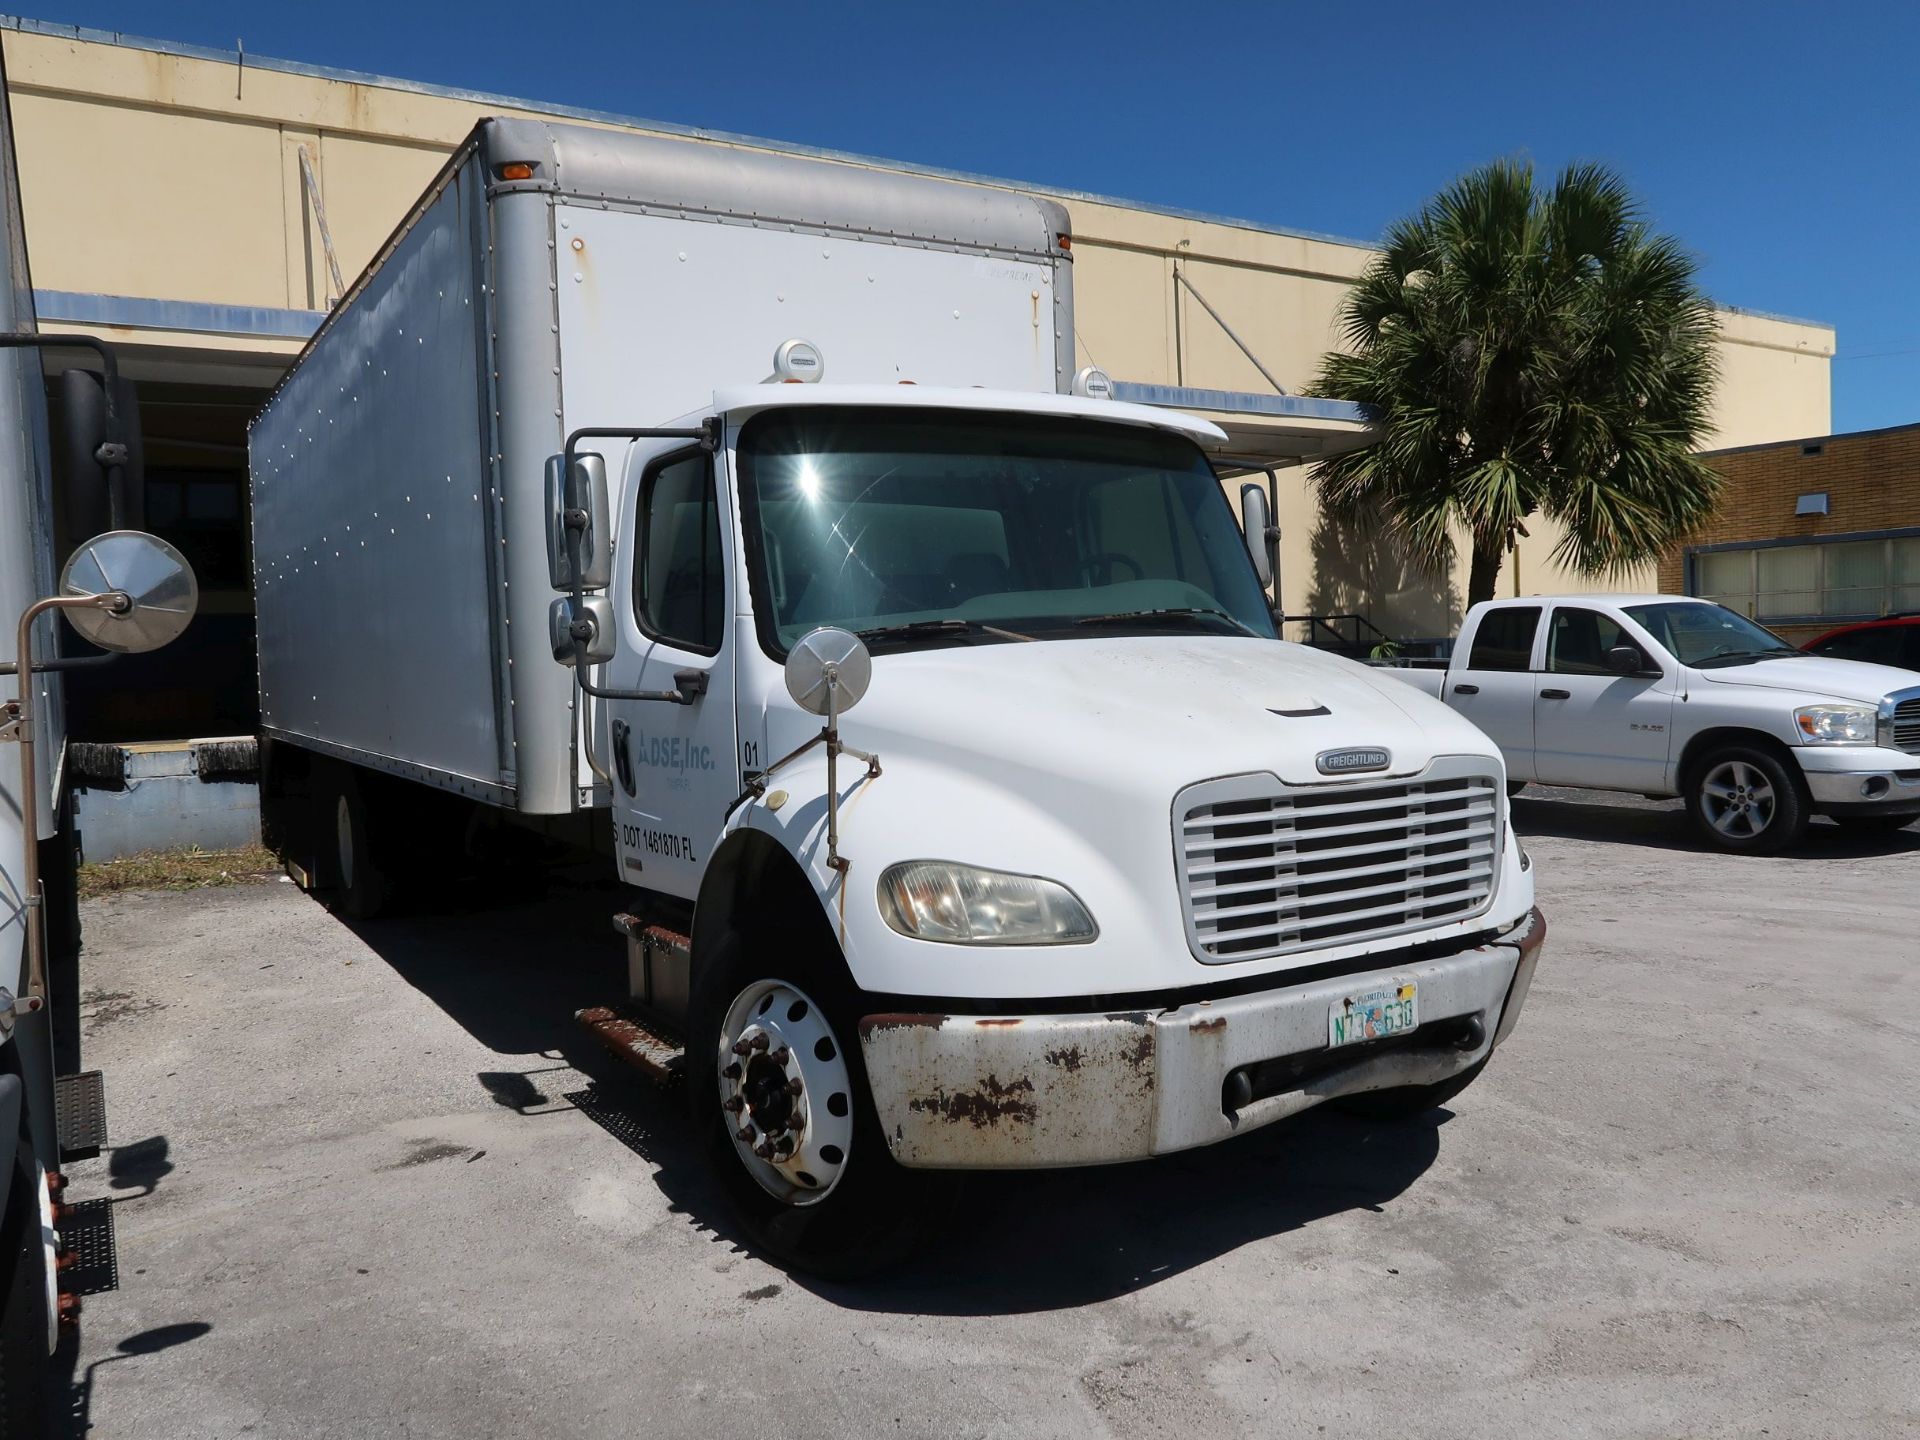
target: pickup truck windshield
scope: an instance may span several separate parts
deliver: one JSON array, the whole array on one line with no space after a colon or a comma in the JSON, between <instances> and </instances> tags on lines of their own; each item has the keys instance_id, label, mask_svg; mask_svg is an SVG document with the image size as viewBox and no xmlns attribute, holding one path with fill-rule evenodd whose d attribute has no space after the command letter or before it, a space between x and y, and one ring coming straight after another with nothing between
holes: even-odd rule
<instances>
[{"instance_id":1,"label":"pickup truck windshield","mask_svg":"<svg viewBox=\"0 0 1920 1440\"><path fill-rule=\"evenodd\" d=\"M744 528L761 640L776 655L817 625L838 625L862 634L877 649L1125 634L1196 634L1275 637L1272 619L1220 483L1196 446L1181 436L1115 424L947 410L806 407L764 413L747 423L738 447Z\"/></svg>"},{"instance_id":2,"label":"pickup truck windshield","mask_svg":"<svg viewBox=\"0 0 1920 1440\"><path fill-rule=\"evenodd\" d=\"M1643 627L1684 666L1707 668L1803 654L1767 630L1726 607L1704 603L1652 603L1625 607L1625 613Z\"/></svg>"}]
</instances>

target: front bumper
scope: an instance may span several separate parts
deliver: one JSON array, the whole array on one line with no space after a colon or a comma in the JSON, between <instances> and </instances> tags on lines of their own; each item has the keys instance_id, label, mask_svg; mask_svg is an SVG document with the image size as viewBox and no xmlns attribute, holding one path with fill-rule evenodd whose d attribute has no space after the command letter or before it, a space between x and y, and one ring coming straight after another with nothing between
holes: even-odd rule
<instances>
[{"instance_id":1,"label":"front bumper","mask_svg":"<svg viewBox=\"0 0 1920 1440\"><path fill-rule=\"evenodd\" d=\"M1214 1143L1336 1097L1392 1087L1438 1083L1478 1063L1509 1035L1524 1003L1546 936L1546 921L1537 908L1519 928L1502 939L1449 955L1311 983L1159 1010L1094 1014L963 1016L913 1013L869 1015L858 1029L878 1118L895 1159L904 1166L953 1169L1042 1168L1132 1160ZM1419 986L1420 1027L1403 1038L1340 1050L1327 1048L1328 1008L1358 991L1411 979Z\"/></svg>"},{"instance_id":2,"label":"front bumper","mask_svg":"<svg viewBox=\"0 0 1920 1440\"><path fill-rule=\"evenodd\" d=\"M1815 811L1825 815L1920 814L1920 757L1899 756L1905 763L1877 763L1858 768L1816 768L1816 762L1806 756L1801 757L1803 772ZM1853 758L1821 755L1819 762ZM1877 761L1888 752L1875 752L1872 758Z\"/></svg>"}]
</instances>

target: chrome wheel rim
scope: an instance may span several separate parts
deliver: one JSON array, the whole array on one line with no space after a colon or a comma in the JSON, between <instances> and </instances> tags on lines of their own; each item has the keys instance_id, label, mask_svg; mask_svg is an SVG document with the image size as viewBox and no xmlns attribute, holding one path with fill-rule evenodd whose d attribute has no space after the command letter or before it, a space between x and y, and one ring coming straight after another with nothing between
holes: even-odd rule
<instances>
[{"instance_id":1,"label":"chrome wheel rim","mask_svg":"<svg viewBox=\"0 0 1920 1440\"><path fill-rule=\"evenodd\" d=\"M853 1132L852 1085L844 1050L817 1004L794 984L767 979L744 988L729 1007L721 1027L716 1058L718 1102L736 1153L757 1184L781 1202L798 1208L825 1200L844 1173Z\"/></svg>"},{"instance_id":2,"label":"chrome wheel rim","mask_svg":"<svg viewBox=\"0 0 1920 1440\"><path fill-rule=\"evenodd\" d=\"M345 795L338 797L336 809L336 828L337 854L340 882L343 888L352 888L355 861L350 808Z\"/></svg>"},{"instance_id":3,"label":"chrome wheel rim","mask_svg":"<svg viewBox=\"0 0 1920 1440\"><path fill-rule=\"evenodd\" d=\"M1728 760L1712 768L1703 779L1701 786L1702 807L1709 823L1717 833L1732 839L1747 839L1760 835L1771 825L1777 806L1777 796L1772 784L1759 768L1745 761Z\"/></svg>"}]
</instances>

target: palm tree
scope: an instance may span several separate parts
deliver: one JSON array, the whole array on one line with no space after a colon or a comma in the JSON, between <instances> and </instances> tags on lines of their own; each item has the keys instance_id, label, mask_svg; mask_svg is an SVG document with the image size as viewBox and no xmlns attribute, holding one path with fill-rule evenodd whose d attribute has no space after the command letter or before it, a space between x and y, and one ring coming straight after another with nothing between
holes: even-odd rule
<instances>
[{"instance_id":1,"label":"palm tree","mask_svg":"<svg viewBox=\"0 0 1920 1440\"><path fill-rule=\"evenodd\" d=\"M1383 433L1373 445L1321 462L1314 477L1323 507L1342 519L1382 518L1423 563L1437 569L1451 560L1456 526L1471 538L1470 603L1492 598L1504 555L1536 511L1564 526L1554 558L1587 575L1616 574L1652 558L1707 517L1715 499L1718 477L1693 454L1704 438L1715 373L1713 308L1696 284L1694 263L1671 238L1649 233L1624 182L1601 166L1566 168L1549 192L1537 187L1530 164L1500 160L1466 176L1389 231L1384 248L1343 302L1340 318L1349 350L1324 356L1316 392L1370 408Z\"/></svg>"}]
</instances>

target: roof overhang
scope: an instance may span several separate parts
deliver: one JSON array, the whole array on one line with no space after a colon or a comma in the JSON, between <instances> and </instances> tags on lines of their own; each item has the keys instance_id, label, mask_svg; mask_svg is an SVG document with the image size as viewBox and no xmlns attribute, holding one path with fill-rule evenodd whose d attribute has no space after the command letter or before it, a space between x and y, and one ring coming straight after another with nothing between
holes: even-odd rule
<instances>
[{"instance_id":1,"label":"roof overhang","mask_svg":"<svg viewBox=\"0 0 1920 1440\"><path fill-rule=\"evenodd\" d=\"M1141 405L1175 409L1209 420L1224 433L1224 441L1211 448L1215 466L1227 476L1306 464L1374 442L1380 433L1356 403L1318 398L1115 381L1113 387L1115 399Z\"/></svg>"}]
</instances>

